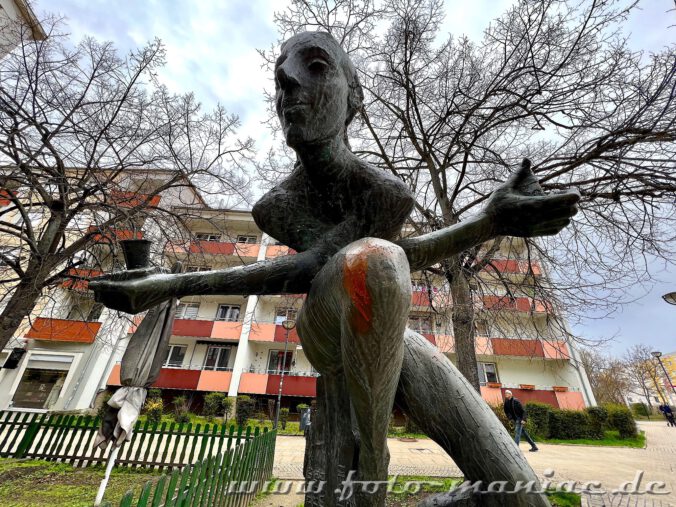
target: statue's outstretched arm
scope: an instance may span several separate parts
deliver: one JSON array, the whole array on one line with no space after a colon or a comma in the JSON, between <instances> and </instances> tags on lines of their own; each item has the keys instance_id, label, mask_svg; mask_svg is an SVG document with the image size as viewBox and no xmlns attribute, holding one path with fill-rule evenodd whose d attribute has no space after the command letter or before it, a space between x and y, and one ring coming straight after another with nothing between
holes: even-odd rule
<instances>
[{"instance_id":1,"label":"statue's outstretched arm","mask_svg":"<svg viewBox=\"0 0 676 507\"><path fill-rule=\"evenodd\" d=\"M556 234L569 224L571 217L577 213L577 206L580 196L576 190L558 194L545 195L530 168L531 164L528 159L524 159L519 170L502 186L495 190L489 199L483 211L478 215L455 225L417 237L404 239L396 243L405 250L412 271L424 269L476 245L501 235L524 237L530 237Z\"/></svg>"}]
</instances>

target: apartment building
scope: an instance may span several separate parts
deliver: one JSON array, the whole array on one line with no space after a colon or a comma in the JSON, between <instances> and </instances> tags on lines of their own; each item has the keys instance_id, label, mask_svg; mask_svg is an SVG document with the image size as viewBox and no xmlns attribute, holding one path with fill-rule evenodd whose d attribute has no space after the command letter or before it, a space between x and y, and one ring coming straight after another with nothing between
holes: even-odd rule
<instances>
[{"instance_id":1,"label":"apartment building","mask_svg":"<svg viewBox=\"0 0 676 507\"><path fill-rule=\"evenodd\" d=\"M10 368L0 370L0 409L71 410L90 408L98 392L120 386L120 361L129 337L142 317L124 316L95 304L87 287L87 279L109 269L122 269L122 261L115 242L134 237L152 238L156 243L155 261L169 267L181 260L185 271L200 271L241 265L296 253L259 230L248 211L209 208L193 187L185 186L182 195L157 195L179 215L186 230L174 232L176 239L166 240L170 233L149 224L137 223L134 229L102 231L99 249L111 258L106 269L82 270L51 293L29 324L17 334L14 345L2 353ZM246 393L263 401L276 397L281 387L284 407L308 401L316 394L317 373L306 358L295 329L285 329L284 320L292 324L304 300L304 295L262 296L246 295L234 296L206 296L182 298L178 306L167 358L155 386L176 393L188 393L198 405L204 393L218 391L233 396ZM501 403L505 389L511 389L522 401L537 400L562 408L581 408L595 403L588 380L565 333L551 325L553 309L530 296L504 297L492 294L475 301L477 341L476 346L482 396L491 403ZM455 362L454 342L448 317L451 304L441 281L424 279L414 272L409 324ZM494 251L492 266L504 276L544 278L544 268L536 261L527 262L523 241L511 240L508 245ZM480 274L491 284L491 269ZM131 200L139 188L124 195Z\"/></svg>"},{"instance_id":2,"label":"apartment building","mask_svg":"<svg viewBox=\"0 0 676 507\"><path fill-rule=\"evenodd\" d=\"M70 224L64 235L64 243L69 244L88 232L94 239L90 247L78 253L77 267L68 269L66 277L52 289L43 294L29 317L22 324L0 355L0 409L43 410L79 410L91 407L98 393L105 388L115 358L123 352L133 321L131 316L112 311L95 302L88 288L88 280L103 273L124 268L124 262L119 243L123 239L142 238L151 239L156 247L155 258L161 261L163 249L168 237L179 238L181 231L159 220L152 220L152 210L103 228L97 224L107 223L111 208L110 204L89 214L84 213ZM202 208L206 204L195 188L186 181L150 198L150 194L166 179L168 171L145 170L119 174L115 183L109 182L107 200L122 210L133 208L148 197L150 206L183 206L187 209ZM48 218L43 206L32 205L25 189L0 189L0 214L3 225L23 225L23 218L12 203L11 197L19 197L34 230L41 229ZM19 259L26 270L27 244L15 235L3 234L0 249ZM0 311L11 297L15 272L0 261Z\"/></svg>"}]
</instances>

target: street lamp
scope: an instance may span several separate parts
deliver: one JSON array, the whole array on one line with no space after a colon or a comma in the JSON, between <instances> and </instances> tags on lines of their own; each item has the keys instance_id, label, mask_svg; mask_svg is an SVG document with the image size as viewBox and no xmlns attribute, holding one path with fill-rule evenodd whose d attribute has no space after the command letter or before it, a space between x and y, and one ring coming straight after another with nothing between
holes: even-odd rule
<instances>
[{"instance_id":1,"label":"street lamp","mask_svg":"<svg viewBox=\"0 0 676 507\"><path fill-rule=\"evenodd\" d=\"M667 303L672 305L676 305L676 292L672 292L664 295L662 297Z\"/></svg>"},{"instance_id":2,"label":"street lamp","mask_svg":"<svg viewBox=\"0 0 676 507\"><path fill-rule=\"evenodd\" d=\"M277 399L275 419L273 428L277 430L281 406L281 401L283 386L287 355L289 334L290 330L294 329L296 325L295 319L286 319L282 322L282 326L285 330L285 339L284 352L282 362L282 370L281 372Z\"/></svg>"},{"instance_id":3,"label":"street lamp","mask_svg":"<svg viewBox=\"0 0 676 507\"><path fill-rule=\"evenodd\" d=\"M676 393L676 388L673 384L671 378L666 369L662 361L661 360L662 353L659 351L655 351L651 352L652 356L658 360L658 361L664 373L665 377L667 381L671 387L673 392Z\"/></svg>"}]
</instances>

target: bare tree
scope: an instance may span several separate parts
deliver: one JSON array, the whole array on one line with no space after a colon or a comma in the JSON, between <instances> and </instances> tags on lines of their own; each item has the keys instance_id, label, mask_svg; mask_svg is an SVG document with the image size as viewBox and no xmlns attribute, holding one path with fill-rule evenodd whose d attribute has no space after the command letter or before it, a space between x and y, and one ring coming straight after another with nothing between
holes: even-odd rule
<instances>
[{"instance_id":1,"label":"bare tree","mask_svg":"<svg viewBox=\"0 0 676 507\"><path fill-rule=\"evenodd\" d=\"M294 0L286 10L275 15L281 41L305 29L329 31L345 48L357 65L366 94L365 106L351 130L352 150L386 171L390 171L409 184L418 198L410 228L415 235L456 224L475 212L522 157L530 157L538 182L546 192L577 188L582 192L581 212L571 226L558 236L524 242L514 247L512 238L503 238L460 254L429 272L445 280L453 302L451 322L460 371L479 389L474 340L477 317L502 326L505 313L490 310L522 306L531 314L546 314L546 325L532 325L541 340L571 336L561 317L612 311L625 297L627 288L650 279L649 257L671 262L676 176L673 169L676 134L676 54L672 47L648 56L630 50L620 30L637 1L574 2L567 0L521 0L489 25L480 42L439 33L444 16L442 0L411 1L407 0ZM504 267L509 255L517 255L518 271L510 273ZM267 175L271 178L285 166L277 160ZM261 52L272 66L275 52ZM511 321L508 327L517 337L521 330ZM543 276L540 260L550 268L549 276Z\"/></svg>"},{"instance_id":2,"label":"bare tree","mask_svg":"<svg viewBox=\"0 0 676 507\"><path fill-rule=\"evenodd\" d=\"M49 287L62 283L74 283L70 277L80 267L94 272L110 265L110 259L103 259L97 244L125 237L137 237L142 229L152 236L158 248L179 231L190 216L190 206L205 206L205 199L217 197L243 199L242 188L246 188L240 164L251 153L253 141L234 138L240 121L220 106L205 114L192 94L174 95L158 82L157 72L165 63L165 49L158 39L121 57L111 43L87 38L76 44L69 42L59 19L46 19L42 23L48 36L44 41L31 40L28 26L8 21L0 29L2 38L22 41L0 64L0 232L2 236L0 290L0 348L4 347Z\"/></svg>"},{"instance_id":3,"label":"bare tree","mask_svg":"<svg viewBox=\"0 0 676 507\"><path fill-rule=\"evenodd\" d=\"M624 394L631 388L631 382L627 375L626 369L623 362L604 353L595 348L583 348L580 352L580 360L587 374L595 397L598 403L610 403L625 404Z\"/></svg>"},{"instance_id":4,"label":"bare tree","mask_svg":"<svg viewBox=\"0 0 676 507\"><path fill-rule=\"evenodd\" d=\"M663 393L659 390L660 373L652 355L650 347L644 344L637 344L628 349L624 356L624 360L626 375L629 382L628 391L644 397L647 400L650 411L652 414L652 403L651 399L657 392L665 404Z\"/></svg>"}]
</instances>

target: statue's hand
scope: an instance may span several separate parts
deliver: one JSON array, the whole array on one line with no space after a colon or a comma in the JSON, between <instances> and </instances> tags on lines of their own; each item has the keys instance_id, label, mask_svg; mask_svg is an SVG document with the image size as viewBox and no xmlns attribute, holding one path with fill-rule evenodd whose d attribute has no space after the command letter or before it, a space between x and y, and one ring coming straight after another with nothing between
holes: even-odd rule
<instances>
[{"instance_id":1,"label":"statue's hand","mask_svg":"<svg viewBox=\"0 0 676 507\"><path fill-rule=\"evenodd\" d=\"M165 269L154 267L122 271L93 278L89 283L89 288L94 291L96 301L103 304L109 308L132 314L140 313L161 302L155 297L156 293L154 283L150 276L166 273Z\"/></svg>"},{"instance_id":2,"label":"statue's hand","mask_svg":"<svg viewBox=\"0 0 676 507\"><path fill-rule=\"evenodd\" d=\"M532 164L528 159L524 159L518 171L510 177L506 183L494 191L490 198L484 211L490 216L494 223L496 235L505 235L523 237L529 237L556 234L569 224L571 217L577 213L577 204L581 195L575 190L554 194L545 194L530 168Z\"/></svg>"}]
</instances>

